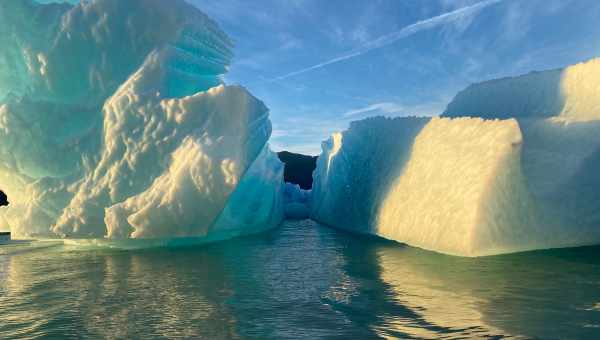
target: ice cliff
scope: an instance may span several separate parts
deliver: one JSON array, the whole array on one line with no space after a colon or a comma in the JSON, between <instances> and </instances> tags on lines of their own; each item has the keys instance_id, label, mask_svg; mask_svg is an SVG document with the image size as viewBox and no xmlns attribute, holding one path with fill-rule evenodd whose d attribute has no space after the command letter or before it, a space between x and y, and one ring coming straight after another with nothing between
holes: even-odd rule
<instances>
[{"instance_id":1,"label":"ice cliff","mask_svg":"<svg viewBox=\"0 0 600 340\"><path fill-rule=\"evenodd\" d=\"M534 73L520 77L501 79L473 85L458 94L441 118L372 118L352 123L348 130L334 135L325 143L314 174L311 215L318 222L363 233L375 234L410 245L448 254L466 256L490 255L538 249L600 244L600 58L559 70Z\"/></svg>"},{"instance_id":2,"label":"ice cliff","mask_svg":"<svg viewBox=\"0 0 600 340\"><path fill-rule=\"evenodd\" d=\"M0 4L0 123L0 186L11 198L11 206L0 213L0 229L10 228L16 237L125 238L226 237L263 230L278 225L283 216L283 166L266 145L271 131L267 107L241 87L224 85L222 79L232 57L232 43L213 21L194 7L182 1L146 0L96 0L76 4L42 4L29 0L3 0Z\"/></svg>"}]
</instances>

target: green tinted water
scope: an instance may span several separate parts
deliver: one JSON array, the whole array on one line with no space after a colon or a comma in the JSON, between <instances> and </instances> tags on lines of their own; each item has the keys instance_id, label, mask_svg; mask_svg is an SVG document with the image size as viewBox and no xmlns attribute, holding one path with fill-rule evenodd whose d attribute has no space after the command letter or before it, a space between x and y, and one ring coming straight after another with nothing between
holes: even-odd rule
<instances>
[{"instance_id":1,"label":"green tinted water","mask_svg":"<svg viewBox=\"0 0 600 340\"><path fill-rule=\"evenodd\" d=\"M30 246L0 247L0 338L186 338L327 339L500 337L577 338L600 338L600 247L548 251L475 259L444 256L376 239L355 236L320 226L310 221L284 223L279 229L252 237L190 248L153 249L130 251L103 249L92 250L69 246L34 249Z\"/></svg>"}]
</instances>

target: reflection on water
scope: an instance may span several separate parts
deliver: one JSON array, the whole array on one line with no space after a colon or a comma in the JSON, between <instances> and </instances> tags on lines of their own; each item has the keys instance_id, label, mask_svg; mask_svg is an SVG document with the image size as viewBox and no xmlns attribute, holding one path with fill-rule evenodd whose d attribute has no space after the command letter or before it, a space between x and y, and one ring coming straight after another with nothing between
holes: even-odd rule
<instances>
[{"instance_id":1,"label":"reflection on water","mask_svg":"<svg viewBox=\"0 0 600 340\"><path fill-rule=\"evenodd\" d=\"M598 247L556 250L474 259L440 256L415 250L390 249L381 252L382 278L391 285L398 294L400 303L422 309L427 320L452 327L454 331L463 328L478 327L467 331L489 334L507 334L530 337L553 338L598 338L600 334L600 313L593 308L600 300L600 260Z\"/></svg>"},{"instance_id":2,"label":"reflection on water","mask_svg":"<svg viewBox=\"0 0 600 340\"><path fill-rule=\"evenodd\" d=\"M44 336L56 338L104 337L112 338L174 338L178 337L229 338L340 338L431 338L482 337L486 336L560 338L600 338L600 260L598 247L540 252L475 259L448 257L375 239L354 236L305 222L286 222L279 230L257 236L194 248L151 249L142 251L88 250L63 246L31 251L17 250L0 252L0 339Z\"/></svg>"}]
</instances>

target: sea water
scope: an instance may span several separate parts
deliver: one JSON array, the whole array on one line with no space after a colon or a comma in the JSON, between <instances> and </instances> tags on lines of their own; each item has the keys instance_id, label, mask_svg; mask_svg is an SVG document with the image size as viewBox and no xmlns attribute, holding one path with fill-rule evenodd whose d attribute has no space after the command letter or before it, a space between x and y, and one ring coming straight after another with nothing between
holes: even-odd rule
<instances>
[{"instance_id":1,"label":"sea water","mask_svg":"<svg viewBox=\"0 0 600 340\"><path fill-rule=\"evenodd\" d=\"M207 245L136 250L121 250L48 244L0 247L0 338L174 338L337 339L494 337L521 338L600 338L600 247L544 251L480 258L464 258L441 255L374 238L356 236L325 227L308 220L296 222L287 221L278 229L255 236Z\"/></svg>"}]
</instances>

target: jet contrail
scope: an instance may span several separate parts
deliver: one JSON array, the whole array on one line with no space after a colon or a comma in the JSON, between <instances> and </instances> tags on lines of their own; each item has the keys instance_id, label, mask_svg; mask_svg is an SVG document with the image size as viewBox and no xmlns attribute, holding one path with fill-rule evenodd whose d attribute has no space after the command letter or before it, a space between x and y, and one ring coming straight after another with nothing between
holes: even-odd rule
<instances>
[{"instance_id":1,"label":"jet contrail","mask_svg":"<svg viewBox=\"0 0 600 340\"><path fill-rule=\"evenodd\" d=\"M359 56L373 50L387 46L401 39L417 33L423 30L432 28L455 20L464 17L471 15L489 6L505 0L485 0L473 5L465 7L420 21L405 27L398 31L385 35L365 44L358 49L349 53L321 63L274 78L268 80L265 82L274 82L298 75L333 64Z\"/></svg>"}]
</instances>

